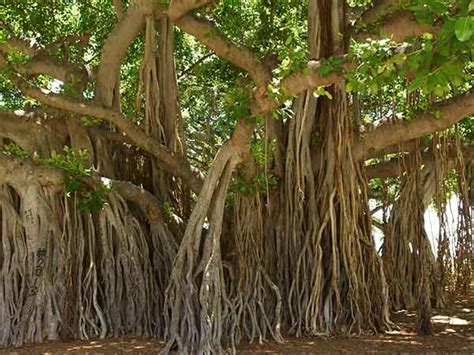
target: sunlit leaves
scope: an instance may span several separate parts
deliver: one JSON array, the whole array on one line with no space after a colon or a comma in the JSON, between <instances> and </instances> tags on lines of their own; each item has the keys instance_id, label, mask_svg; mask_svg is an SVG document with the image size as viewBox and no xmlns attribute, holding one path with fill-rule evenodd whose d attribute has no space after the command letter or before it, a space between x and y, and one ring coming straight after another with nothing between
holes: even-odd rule
<instances>
[{"instance_id":1,"label":"sunlit leaves","mask_svg":"<svg viewBox=\"0 0 474 355\"><path fill-rule=\"evenodd\" d=\"M408 7L419 22L431 24L435 20L441 17L448 15L451 9L452 5L449 1L444 0L440 0L422 1L416 0L418 1L412 1L412 4Z\"/></svg>"},{"instance_id":2,"label":"sunlit leaves","mask_svg":"<svg viewBox=\"0 0 474 355\"><path fill-rule=\"evenodd\" d=\"M474 32L474 17L472 16L464 16L466 17L462 17L458 18L455 24L455 32L456 36L460 41L464 42L470 39L472 36Z\"/></svg>"}]
</instances>

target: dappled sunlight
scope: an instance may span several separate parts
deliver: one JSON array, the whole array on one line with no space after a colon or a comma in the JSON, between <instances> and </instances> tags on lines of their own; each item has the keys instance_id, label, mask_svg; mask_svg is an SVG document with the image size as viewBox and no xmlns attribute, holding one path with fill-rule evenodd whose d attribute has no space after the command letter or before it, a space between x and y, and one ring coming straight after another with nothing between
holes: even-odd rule
<instances>
[{"instance_id":1,"label":"dappled sunlight","mask_svg":"<svg viewBox=\"0 0 474 355\"><path fill-rule=\"evenodd\" d=\"M437 323L455 325L466 325L470 323L467 320L455 317L445 316L439 315L431 318L433 323Z\"/></svg>"}]
</instances>

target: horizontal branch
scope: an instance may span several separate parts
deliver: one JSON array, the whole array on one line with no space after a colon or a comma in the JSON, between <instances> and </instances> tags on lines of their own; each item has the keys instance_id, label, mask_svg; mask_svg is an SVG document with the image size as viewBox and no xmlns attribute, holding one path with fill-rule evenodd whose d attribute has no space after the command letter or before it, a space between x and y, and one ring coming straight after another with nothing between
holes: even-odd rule
<instances>
[{"instance_id":1,"label":"horizontal branch","mask_svg":"<svg viewBox=\"0 0 474 355\"><path fill-rule=\"evenodd\" d=\"M440 28L439 23L435 25L431 25L424 23L419 22L414 19L411 13L407 11L404 11L399 13L394 14L383 21L379 28L379 32L386 35L390 37L395 41L401 42L409 37L416 37L421 35L425 33L430 33L434 35L438 32Z\"/></svg>"},{"instance_id":2,"label":"horizontal branch","mask_svg":"<svg viewBox=\"0 0 474 355\"><path fill-rule=\"evenodd\" d=\"M403 0L378 0L374 1L373 5L364 12L361 17L361 23L368 25L374 23L383 18L388 14L394 11L399 9L403 2Z\"/></svg>"},{"instance_id":3,"label":"horizontal branch","mask_svg":"<svg viewBox=\"0 0 474 355\"><path fill-rule=\"evenodd\" d=\"M35 112L26 112L22 110L15 111L0 111L0 138L7 138L14 142L28 152L42 152L46 144L50 146L53 144L57 147L61 147L66 144L68 136L67 128L62 119L51 119L44 114L40 115Z\"/></svg>"},{"instance_id":4,"label":"horizontal branch","mask_svg":"<svg viewBox=\"0 0 474 355\"><path fill-rule=\"evenodd\" d=\"M9 184L15 188L21 196L22 191L22 187L27 186L29 181L34 181L53 192L60 192L64 191L64 173L60 170L54 167L37 163L29 159L24 159L0 153L0 182ZM164 219L159 202L154 195L142 188L129 182L114 180L98 176L86 177L85 181L88 185L95 186L105 183L126 200L132 202L140 208L151 225L158 224L163 225Z\"/></svg>"},{"instance_id":5,"label":"horizontal branch","mask_svg":"<svg viewBox=\"0 0 474 355\"><path fill-rule=\"evenodd\" d=\"M430 33L435 34L440 28L439 24L433 25L429 25L425 23L419 23L413 16L411 12L406 10L406 6L410 3L408 0L379 0L374 2L373 6L365 11L358 22L364 27L360 31L355 28L350 29L351 37L359 41L363 41L369 38L373 39L377 39L384 35L389 37L395 41L402 41L409 37L415 37L425 33Z\"/></svg>"},{"instance_id":6,"label":"horizontal branch","mask_svg":"<svg viewBox=\"0 0 474 355\"><path fill-rule=\"evenodd\" d=\"M321 75L318 69L323 65L321 61L313 60L307 63L307 68L290 74L283 78L280 82L277 89L287 96L294 97L306 90L311 90L316 88L335 84L344 80L344 75L339 73L334 73L326 75ZM266 91L264 92L256 93L256 102L251 110L255 114L262 114L277 109L281 104L279 101L269 97ZM349 62L342 65L342 70L349 70L355 65Z\"/></svg>"},{"instance_id":7,"label":"horizontal branch","mask_svg":"<svg viewBox=\"0 0 474 355\"><path fill-rule=\"evenodd\" d=\"M435 104L426 112L419 112L411 122L405 122L405 121L384 125L364 135L361 140L354 145L353 153L354 159L361 160L373 155L378 151L386 147L449 128L467 116L474 113L474 88L466 93L444 101Z\"/></svg>"},{"instance_id":8,"label":"horizontal branch","mask_svg":"<svg viewBox=\"0 0 474 355\"><path fill-rule=\"evenodd\" d=\"M399 159L391 159L391 160L384 162L376 164L372 164L365 167L365 171L367 179L381 178L398 177L403 174L403 170L400 164Z\"/></svg>"},{"instance_id":9,"label":"horizontal branch","mask_svg":"<svg viewBox=\"0 0 474 355\"><path fill-rule=\"evenodd\" d=\"M126 200L134 203L141 209L150 224L160 223L164 223L164 217L158 199L148 191L130 182L115 180L99 178L96 177L94 180L96 183L104 180L108 182L113 191L115 191Z\"/></svg>"},{"instance_id":10,"label":"horizontal branch","mask_svg":"<svg viewBox=\"0 0 474 355\"><path fill-rule=\"evenodd\" d=\"M426 33L436 34L440 28L440 24L433 25L417 22L409 11L400 11L402 12L395 13L389 16L376 26L376 31L363 30L353 34L351 37L358 41L363 41L367 39L379 39L386 36L397 42L401 42L410 37L416 37Z\"/></svg>"},{"instance_id":11,"label":"horizontal branch","mask_svg":"<svg viewBox=\"0 0 474 355\"><path fill-rule=\"evenodd\" d=\"M62 172L57 169L48 166L35 164L31 160L12 157L0 152L0 182L8 184L17 189L17 191L21 196L21 188L28 186L30 182L34 182L53 191L59 192L64 189L64 177Z\"/></svg>"},{"instance_id":12,"label":"horizontal branch","mask_svg":"<svg viewBox=\"0 0 474 355\"><path fill-rule=\"evenodd\" d=\"M310 61L309 70L307 70L296 72L284 78L281 83L282 90L286 95L295 96L305 90L313 89L318 87L331 85L344 80L344 75L337 73L333 73L324 76L320 74L317 68L321 66L321 62ZM349 69L355 65L348 63L342 66L344 67L341 69Z\"/></svg>"},{"instance_id":13,"label":"horizontal branch","mask_svg":"<svg viewBox=\"0 0 474 355\"><path fill-rule=\"evenodd\" d=\"M41 48L25 39L18 37L13 36L5 40L0 41L0 50L6 53L12 51L18 51L22 52L27 55L33 56L37 54Z\"/></svg>"},{"instance_id":14,"label":"horizontal branch","mask_svg":"<svg viewBox=\"0 0 474 355\"><path fill-rule=\"evenodd\" d=\"M4 54L8 53L13 50L18 50L31 57L25 64L15 66L16 71L23 74L33 75L44 74L65 82L74 77L74 82L86 83L88 79L88 73L85 66L68 62L48 54L45 50L34 46L30 46L27 41L19 38L10 38L4 42L0 42L0 67L7 65L7 61Z\"/></svg>"},{"instance_id":15,"label":"horizontal branch","mask_svg":"<svg viewBox=\"0 0 474 355\"><path fill-rule=\"evenodd\" d=\"M27 85L22 79L18 79L16 83L23 93L47 105L78 114L91 116L102 119L114 125L120 130L128 136L131 141L138 147L149 153L153 156L162 164L162 168L172 175L181 178L185 184L198 193L202 185L202 178L198 172L193 171L187 160L183 157L174 155L170 150L148 135L144 132L140 130L130 121L120 113L112 109L99 106L89 102L76 100L62 95L54 94L45 94L40 90Z\"/></svg>"},{"instance_id":16,"label":"horizontal branch","mask_svg":"<svg viewBox=\"0 0 474 355\"><path fill-rule=\"evenodd\" d=\"M395 158L381 163L376 164L372 164L365 167L366 175L368 179L379 178L397 177L402 175L404 171L399 158ZM467 164L472 161L474 161L474 145L470 144L471 145L464 145L462 148L462 152L465 163ZM423 164L433 163L435 159L432 149L422 155ZM452 148L448 154L447 158L451 163L456 159L457 155L457 151Z\"/></svg>"}]
</instances>

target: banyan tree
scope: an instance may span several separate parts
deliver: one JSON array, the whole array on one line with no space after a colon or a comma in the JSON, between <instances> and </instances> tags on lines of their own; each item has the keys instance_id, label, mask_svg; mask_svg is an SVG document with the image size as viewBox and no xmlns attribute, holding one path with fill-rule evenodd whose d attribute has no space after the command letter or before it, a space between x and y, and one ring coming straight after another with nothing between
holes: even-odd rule
<instances>
[{"instance_id":1,"label":"banyan tree","mask_svg":"<svg viewBox=\"0 0 474 355\"><path fill-rule=\"evenodd\" d=\"M317 336L382 332L391 328L390 310L417 308L419 333L430 332L430 307L442 307L454 292L467 292L472 274L473 119L472 62L474 31L474 7L471 1L337 0L177 0L165 1L143 0L2 0L0 12L0 345L16 345L44 340L100 338L127 335L164 338L166 351L209 353L236 348L240 341L284 340L286 335ZM433 244L424 227L424 213L430 205L435 206L440 224ZM450 222L446 212L452 195L458 203L455 223ZM382 247L376 248L375 226L383 232Z\"/></svg>"}]
</instances>

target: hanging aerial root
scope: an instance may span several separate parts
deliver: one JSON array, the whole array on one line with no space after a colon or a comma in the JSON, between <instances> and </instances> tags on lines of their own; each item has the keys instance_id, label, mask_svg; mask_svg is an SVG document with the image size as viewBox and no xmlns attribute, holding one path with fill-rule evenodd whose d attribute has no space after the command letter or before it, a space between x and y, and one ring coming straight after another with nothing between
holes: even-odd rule
<instances>
[{"instance_id":1,"label":"hanging aerial root","mask_svg":"<svg viewBox=\"0 0 474 355\"><path fill-rule=\"evenodd\" d=\"M439 228L437 244L438 244L436 260L436 267L432 274L435 280L432 297L433 304L435 308L441 308L447 303L446 299L447 295L454 296L454 284L452 259L451 240L453 237L449 228L447 217L447 201L446 197L449 194L446 182L446 178L451 167L448 154L451 143L446 134L435 133L433 137L432 149L434 157L434 167L435 183L433 200L436 206L437 215L439 222Z\"/></svg>"},{"instance_id":2,"label":"hanging aerial root","mask_svg":"<svg viewBox=\"0 0 474 355\"><path fill-rule=\"evenodd\" d=\"M389 222L390 228L384 240L383 253L384 264L389 281L391 304L392 308L413 308L416 304L417 310L417 329L420 334L429 334L431 330L430 318L431 320L432 284L437 281L434 277L436 263L424 226L424 213L427 204L431 198L432 190L435 185L434 180L434 171L431 165L425 165L422 170L421 159L421 151L418 140L413 148L408 157L401 160L401 164L405 165L401 171L408 171L402 178L400 186L400 195L394 204Z\"/></svg>"},{"instance_id":3,"label":"hanging aerial root","mask_svg":"<svg viewBox=\"0 0 474 355\"><path fill-rule=\"evenodd\" d=\"M455 282L456 291L468 294L472 280L472 273L474 257L473 244L473 219L471 214L472 210L470 203L468 187L466 176L467 170L463 157L459 130L456 126L455 135L456 159L455 167L457 179L457 191L459 203L458 208L458 218L456 231L457 239L455 249L455 255L454 264L456 281Z\"/></svg>"},{"instance_id":4,"label":"hanging aerial root","mask_svg":"<svg viewBox=\"0 0 474 355\"><path fill-rule=\"evenodd\" d=\"M350 122L346 110L347 104L345 94L341 88L337 86L331 89L332 100L319 99L315 103L310 93L298 99L294 117L289 127L285 183L285 239L282 244L288 270L284 272L291 281L290 285L282 284L282 293L288 295L288 306L287 315L291 331L298 335L306 334L321 335L337 333L356 334L366 331L376 331L385 329L390 326L387 303L387 286L371 234L371 225L367 205L366 180L360 173L360 169L352 160L351 142L346 138L352 134ZM315 159L312 155L311 139L315 128L322 140L319 156ZM318 127L313 127L317 121Z\"/></svg>"},{"instance_id":5,"label":"hanging aerial root","mask_svg":"<svg viewBox=\"0 0 474 355\"><path fill-rule=\"evenodd\" d=\"M167 341L165 352L169 351L176 344L180 352L192 352L197 351L206 353L221 348L222 325L226 322L224 318L228 308L222 276L222 263L220 253L220 238L225 197L225 192L228 186L231 175L238 161L232 145L229 141L221 148L214 161L189 220L184 236L175 259L168 287L165 294L166 326L165 337ZM204 243L201 239L205 220L209 215L209 227Z\"/></svg>"},{"instance_id":6,"label":"hanging aerial root","mask_svg":"<svg viewBox=\"0 0 474 355\"><path fill-rule=\"evenodd\" d=\"M264 258L263 209L258 192L255 196L236 196L234 204L234 222L233 229L235 234L234 239L237 257L236 280L232 285L230 297L232 304L232 310L230 315L233 349L242 337L252 341L257 338L261 343L266 338L268 333L277 341L283 341L280 331L282 302L280 291L265 269Z\"/></svg>"},{"instance_id":7,"label":"hanging aerial root","mask_svg":"<svg viewBox=\"0 0 474 355\"><path fill-rule=\"evenodd\" d=\"M124 334L149 335L162 335L164 327L162 291L168 283L168 273L166 263L170 266L175 254L169 233L157 218L145 220L141 210L131 205L115 192L110 192L105 207L101 212L93 214L77 209L77 197L70 198L30 181L12 188L4 184L0 190L0 218L1 234L0 257L2 264L0 288L0 337L1 344L21 345L27 342L73 338L90 338Z\"/></svg>"}]
</instances>

